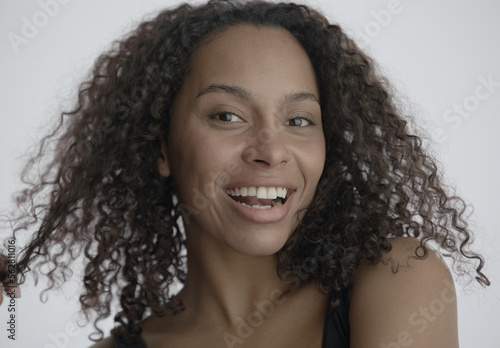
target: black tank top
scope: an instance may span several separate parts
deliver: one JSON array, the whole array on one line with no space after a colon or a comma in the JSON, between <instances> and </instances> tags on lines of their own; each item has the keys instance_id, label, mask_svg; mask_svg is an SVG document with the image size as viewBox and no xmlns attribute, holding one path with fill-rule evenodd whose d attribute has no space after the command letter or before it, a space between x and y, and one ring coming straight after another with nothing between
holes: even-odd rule
<instances>
[{"instance_id":1,"label":"black tank top","mask_svg":"<svg viewBox=\"0 0 500 348\"><path fill-rule=\"evenodd\" d=\"M346 289L342 294L341 302L337 308L333 313L328 311L325 321L322 348L349 348L350 344L349 312L349 305L348 292ZM115 348L147 348L142 339L137 343L128 345L120 341L117 336L112 336L115 344Z\"/></svg>"}]
</instances>

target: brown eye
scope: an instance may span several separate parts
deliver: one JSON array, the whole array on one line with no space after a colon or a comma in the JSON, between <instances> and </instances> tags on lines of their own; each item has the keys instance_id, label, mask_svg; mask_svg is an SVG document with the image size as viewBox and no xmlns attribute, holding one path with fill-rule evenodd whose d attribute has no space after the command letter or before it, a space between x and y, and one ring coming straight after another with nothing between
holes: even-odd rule
<instances>
[{"instance_id":1,"label":"brown eye","mask_svg":"<svg viewBox=\"0 0 500 348\"><path fill-rule=\"evenodd\" d=\"M234 114L229 112L223 112L215 115L214 118L216 118L218 120L225 122L242 122L241 118Z\"/></svg>"},{"instance_id":2,"label":"brown eye","mask_svg":"<svg viewBox=\"0 0 500 348\"><path fill-rule=\"evenodd\" d=\"M313 122L305 118L301 117L295 117L297 118L293 118L288 121L287 120L288 125L295 127L305 127L313 124Z\"/></svg>"}]
</instances>

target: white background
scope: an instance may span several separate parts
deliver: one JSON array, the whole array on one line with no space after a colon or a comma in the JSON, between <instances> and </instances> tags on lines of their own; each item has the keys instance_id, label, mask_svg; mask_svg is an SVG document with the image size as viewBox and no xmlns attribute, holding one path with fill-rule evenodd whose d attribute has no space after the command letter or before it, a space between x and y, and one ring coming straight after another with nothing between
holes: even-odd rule
<instances>
[{"instance_id":1,"label":"white background","mask_svg":"<svg viewBox=\"0 0 500 348\"><path fill-rule=\"evenodd\" d=\"M474 285L466 288L458 286L460 347L500 348L500 247L498 214L500 190L500 142L498 134L500 130L500 49L498 37L500 33L500 2L496 0L458 1L447 0L435 1L388 0L354 1L309 0L308 4L320 9L333 21L341 23L379 63L404 102L412 107L416 122L430 133L436 155L442 163L449 183L458 187L458 193L475 208L476 249L486 256L487 262L486 272L493 284L486 291ZM116 39L132 28L146 15L178 2L153 0L134 1L130 0L65 0L44 24L41 4L52 0L3 1L0 7L0 208L7 209L12 193L20 187L18 178L22 163L20 156L32 147L63 104L67 106L79 83L89 70L94 59ZM47 303L41 303L38 297L43 287L25 286L22 290L22 298L17 301L17 341L7 340L7 312L5 304L0 308L0 347L85 347L90 345L87 335L93 327L75 330L72 323L77 319L78 306L77 285L76 280L59 292L51 292ZM9 32L22 36L23 18L42 25L34 35L16 48L9 41ZM463 104L471 110L466 117L453 112L453 106ZM481 86L481 79L494 81L490 91ZM476 88L481 88L482 98L475 97ZM110 320L105 327L107 336L112 325ZM0 239L7 237L8 231L1 231ZM445 119L446 114L453 118Z\"/></svg>"}]
</instances>

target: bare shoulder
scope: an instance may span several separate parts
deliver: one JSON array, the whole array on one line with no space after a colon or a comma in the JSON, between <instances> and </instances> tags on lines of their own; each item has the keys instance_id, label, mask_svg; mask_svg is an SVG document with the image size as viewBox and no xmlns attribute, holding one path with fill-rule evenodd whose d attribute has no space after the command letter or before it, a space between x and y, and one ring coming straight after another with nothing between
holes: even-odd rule
<instances>
[{"instance_id":1,"label":"bare shoulder","mask_svg":"<svg viewBox=\"0 0 500 348\"><path fill-rule=\"evenodd\" d=\"M90 347L91 348L114 348L115 346L112 337L110 336L98 342Z\"/></svg>"},{"instance_id":2,"label":"bare shoulder","mask_svg":"<svg viewBox=\"0 0 500 348\"><path fill-rule=\"evenodd\" d=\"M413 279L419 276L422 277L415 280L422 281L426 278L433 277L446 278L452 282L452 277L447 265L442 256L435 249L427 245L428 256L424 259L418 259L416 256L416 251L420 246L420 240L408 237L397 237L390 239L393 249L383 256L382 262L376 265L362 265L355 271L354 280L359 283L365 281L370 277L374 277L379 280L381 276L387 277L391 280L396 281L405 277ZM417 250L418 255L423 255L423 250ZM390 276L389 274L398 275L400 276L394 277Z\"/></svg>"},{"instance_id":3,"label":"bare shoulder","mask_svg":"<svg viewBox=\"0 0 500 348\"><path fill-rule=\"evenodd\" d=\"M428 246L428 256L424 259L417 259L414 252L420 243L416 238L391 238L392 250L384 256L383 261L376 265L361 265L354 274L350 305L351 347L355 348L371 346L376 347L403 347L408 346L423 347L458 348L456 296L452 275L440 254L432 248Z\"/></svg>"}]
</instances>

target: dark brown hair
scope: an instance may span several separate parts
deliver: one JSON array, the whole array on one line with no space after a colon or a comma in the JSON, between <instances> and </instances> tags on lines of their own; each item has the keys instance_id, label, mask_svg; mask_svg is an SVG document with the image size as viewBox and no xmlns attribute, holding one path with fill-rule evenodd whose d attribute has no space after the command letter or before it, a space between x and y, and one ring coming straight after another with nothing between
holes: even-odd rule
<instances>
[{"instance_id":1,"label":"dark brown hair","mask_svg":"<svg viewBox=\"0 0 500 348\"><path fill-rule=\"evenodd\" d=\"M28 164L23 178L29 186L17 195L17 202L26 213L16 220L15 232L22 229L34 229L33 238L22 252L18 265L22 280L31 265L48 277L48 290L62 284L71 273L70 263L80 256L84 258L83 292L79 299L85 314L96 312L95 328L102 334L97 323L111 314L111 300L118 296L121 309L114 319L119 325L113 332L129 341L141 333L137 323L149 313L162 315L172 294L171 284L185 281L184 236L179 222L180 214L172 180L159 175L156 165L162 139L167 138L172 104L188 71L191 54L211 35L225 28L242 23L285 28L304 46L314 66L319 86L327 153L325 166L314 198L300 223L278 255L280 276L299 285L314 279L324 291L332 294L332 309L343 289L350 286L353 271L363 260L377 264L391 248L390 237L401 236L418 238L422 243L414 252L421 258L428 254L426 243L431 241L453 260L457 273L465 273L465 265L475 264L476 278L483 286L490 283L482 272L483 258L469 250L471 232L464 216L466 206L462 199L447 193L434 159L423 149L421 137L413 135L392 98L387 82L378 76L373 63L337 25L331 24L319 13L305 6L293 4L259 2L211 1L201 6L184 5L163 11L155 18L148 20L98 58L90 78L81 85L74 110L63 113L55 131L43 139L40 150ZM36 169L52 141L56 144L52 159L33 183L26 178Z\"/></svg>"}]
</instances>

